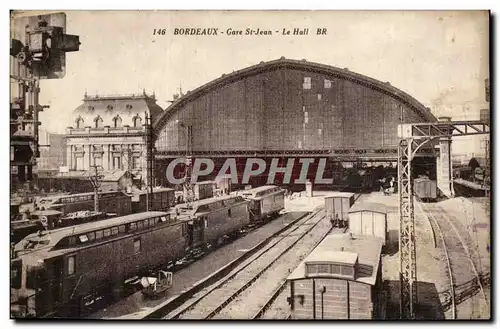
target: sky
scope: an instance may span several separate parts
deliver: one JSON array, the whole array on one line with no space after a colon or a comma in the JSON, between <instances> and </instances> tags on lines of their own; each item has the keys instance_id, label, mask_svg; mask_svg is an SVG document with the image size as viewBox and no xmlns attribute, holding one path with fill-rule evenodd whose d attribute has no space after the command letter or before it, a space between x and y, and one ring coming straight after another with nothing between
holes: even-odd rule
<instances>
[{"instance_id":1,"label":"sky","mask_svg":"<svg viewBox=\"0 0 500 329\"><path fill-rule=\"evenodd\" d=\"M101 95L146 92L155 92L160 106L166 108L181 85L183 91L192 90L224 74L266 61L280 58L301 59L343 68L383 81L403 90L430 108L436 116L448 115L455 119L479 119L479 109L489 107L485 101L484 82L489 73L489 57L488 13L479 11L449 12L429 11L356 12L342 11L271 11L267 12L193 11L68 11L66 18L66 33L80 35L80 52L68 53L66 57L66 76L59 80L45 80L41 82L41 103L51 105L50 109L41 114L42 128L52 132L63 133L70 120L72 111L81 104L84 93ZM174 28L219 28L219 36L196 36L174 35ZM226 35L228 28L235 30L257 29L274 31L272 36ZM309 36L281 36L282 29L309 28ZM316 35L316 28L327 28L327 35ZM153 35L153 29L165 29L165 35Z\"/></svg>"}]
</instances>

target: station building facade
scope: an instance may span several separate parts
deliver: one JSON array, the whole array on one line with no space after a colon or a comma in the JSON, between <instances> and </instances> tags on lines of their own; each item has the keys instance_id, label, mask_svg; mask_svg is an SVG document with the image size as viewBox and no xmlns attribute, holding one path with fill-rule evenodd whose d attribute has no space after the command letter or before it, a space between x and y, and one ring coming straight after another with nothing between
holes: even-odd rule
<instances>
[{"instance_id":1,"label":"station building facade","mask_svg":"<svg viewBox=\"0 0 500 329\"><path fill-rule=\"evenodd\" d=\"M66 165L71 173L72 171L87 172L97 166L100 172L110 172L118 170L124 170L133 174L135 180L146 184L147 180L146 145L146 128L145 123L146 115L151 117L152 121L164 111L156 102L155 95L147 95L144 90L142 94L124 95L96 95L92 96L85 94L82 104L73 111L70 124L66 130Z\"/></svg>"}]
</instances>

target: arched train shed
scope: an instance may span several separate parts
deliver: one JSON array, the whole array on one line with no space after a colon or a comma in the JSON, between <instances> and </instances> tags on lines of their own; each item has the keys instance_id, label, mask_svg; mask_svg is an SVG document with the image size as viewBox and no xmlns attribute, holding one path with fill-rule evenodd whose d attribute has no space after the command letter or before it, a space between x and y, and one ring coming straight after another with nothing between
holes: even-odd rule
<instances>
[{"instance_id":1,"label":"arched train shed","mask_svg":"<svg viewBox=\"0 0 500 329\"><path fill-rule=\"evenodd\" d=\"M243 167L247 157L258 157L270 162L272 158L279 158L281 164L285 166L289 158L314 157L316 166L319 158L327 159L326 172L332 171L336 164L351 161L371 162L395 161L397 156L397 125L401 123L412 123L437 121L428 108L404 92L386 83L343 69L307 61L282 59L258 64L220 77L177 99L153 123L156 145L156 172L158 179L164 177L166 167L172 159L185 155L188 143L185 127L192 126L192 157L212 158L220 168L225 158L237 157L238 168ZM432 148L421 149L421 157L433 156ZM294 168L294 173L300 174L300 168Z\"/></svg>"}]
</instances>

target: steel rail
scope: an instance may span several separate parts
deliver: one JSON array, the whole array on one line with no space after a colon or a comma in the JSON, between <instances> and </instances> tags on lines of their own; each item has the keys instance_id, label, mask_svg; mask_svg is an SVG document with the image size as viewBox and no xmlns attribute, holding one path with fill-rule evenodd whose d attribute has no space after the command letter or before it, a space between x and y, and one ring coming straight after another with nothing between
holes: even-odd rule
<instances>
[{"instance_id":1,"label":"steel rail","mask_svg":"<svg viewBox=\"0 0 500 329\"><path fill-rule=\"evenodd\" d=\"M444 235L440 226L438 222L434 216L422 206L418 203L425 214L428 216L431 226L435 227L437 230L442 242L443 248L445 254L448 271L448 275L450 280L450 284L452 311L452 319L455 320L456 318L456 314L455 291L455 285L451 265L451 263L446 242L444 238ZM431 225L433 221L435 225ZM432 222L431 220L432 217Z\"/></svg>"},{"instance_id":2,"label":"steel rail","mask_svg":"<svg viewBox=\"0 0 500 329\"><path fill-rule=\"evenodd\" d=\"M307 222L315 218L318 213L314 213L311 215L299 221L293 229L286 233L266 248L262 249L258 253L253 255L247 259L247 263L236 271L226 278L221 279L219 283L215 284L215 286L211 288L206 292L197 298L187 306L177 312L172 316L167 318L172 319L178 319L178 318L192 309L201 301L214 291L233 279L237 275L253 263L249 260L253 258L254 260L273 249L273 247L288 237L294 232ZM315 224L319 223L324 217L323 215ZM310 229L315 226L314 224Z\"/></svg>"}]
</instances>

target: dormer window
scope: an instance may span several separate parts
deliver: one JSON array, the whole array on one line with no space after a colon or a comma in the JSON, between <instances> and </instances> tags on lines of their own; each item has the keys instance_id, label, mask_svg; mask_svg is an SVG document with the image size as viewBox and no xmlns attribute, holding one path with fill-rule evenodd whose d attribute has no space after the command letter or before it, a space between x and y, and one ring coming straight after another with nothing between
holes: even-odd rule
<instances>
[{"instance_id":1,"label":"dormer window","mask_svg":"<svg viewBox=\"0 0 500 329\"><path fill-rule=\"evenodd\" d=\"M133 126L136 127L141 127L142 125L142 120L138 114L135 117L134 115L133 122Z\"/></svg>"},{"instance_id":2,"label":"dormer window","mask_svg":"<svg viewBox=\"0 0 500 329\"><path fill-rule=\"evenodd\" d=\"M121 127L122 125L122 120L118 114L117 116L113 118L113 123L115 128Z\"/></svg>"},{"instance_id":3,"label":"dormer window","mask_svg":"<svg viewBox=\"0 0 500 329\"><path fill-rule=\"evenodd\" d=\"M95 124L95 128L102 128L103 126L103 119L99 116L97 116L94 120Z\"/></svg>"},{"instance_id":4,"label":"dormer window","mask_svg":"<svg viewBox=\"0 0 500 329\"><path fill-rule=\"evenodd\" d=\"M80 116L76 119L75 124L76 122L76 128L83 128L84 121L82 117Z\"/></svg>"}]
</instances>

